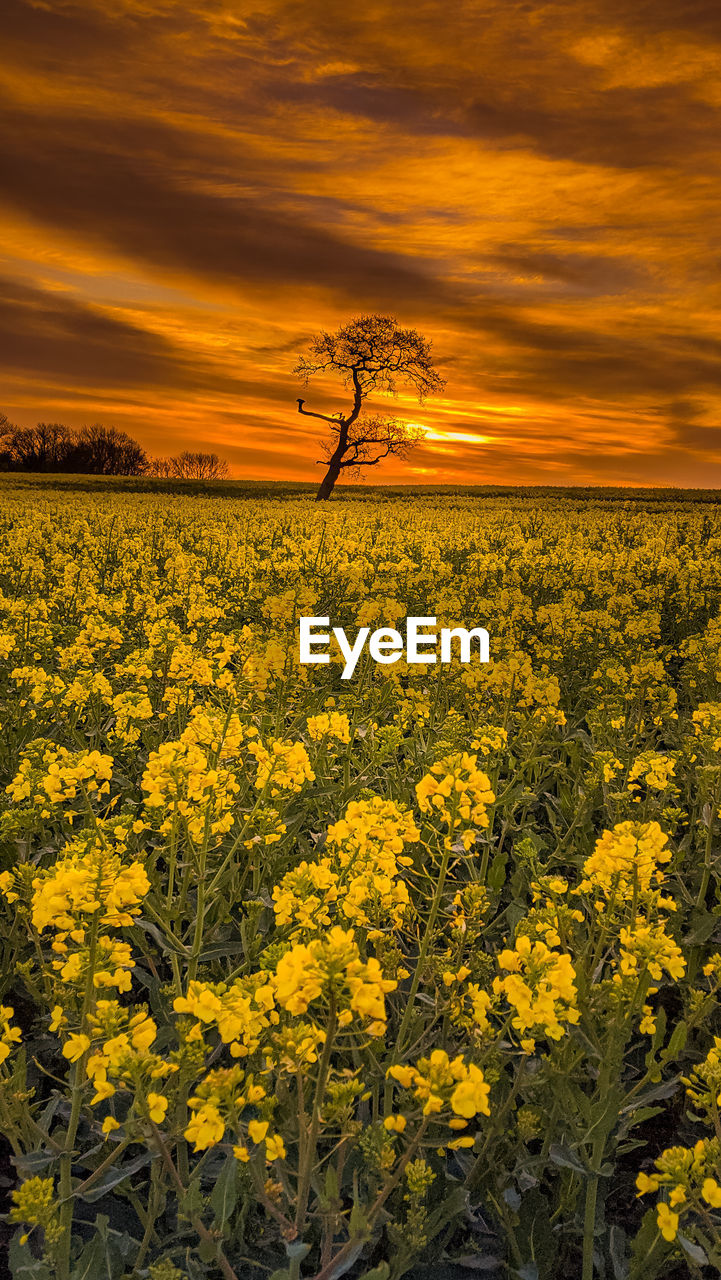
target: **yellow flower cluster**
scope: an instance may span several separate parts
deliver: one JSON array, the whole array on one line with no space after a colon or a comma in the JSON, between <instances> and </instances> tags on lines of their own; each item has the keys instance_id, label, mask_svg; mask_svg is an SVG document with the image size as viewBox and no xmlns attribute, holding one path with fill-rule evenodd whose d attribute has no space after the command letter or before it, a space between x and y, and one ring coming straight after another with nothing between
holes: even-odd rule
<instances>
[{"instance_id":1,"label":"yellow flower cluster","mask_svg":"<svg viewBox=\"0 0 721 1280\"><path fill-rule=\"evenodd\" d=\"M709 1209L721 1209L721 1149L717 1138L698 1140L692 1148L676 1146L666 1149L655 1161L654 1170L651 1174L639 1173L636 1182L638 1196L657 1192L663 1187L667 1198L658 1200L656 1208L658 1229L666 1242L673 1242L677 1237L681 1218L698 1216L707 1221Z\"/></svg>"},{"instance_id":2,"label":"yellow flower cluster","mask_svg":"<svg viewBox=\"0 0 721 1280\"><path fill-rule=\"evenodd\" d=\"M416 797L421 813L440 816L449 827L458 824L472 823L481 828L487 827L489 823L487 808L495 799L488 776L476 767L477 755L461 752L437 761L415 787ZM473 827L466 827L459 836L467 850L473 844L477 833Z\"/></svg>"},{"instance_id":3,"label":"yellow flower cluster","mask_svg":"<svg viewBox=\"0 0 721 1280\"><path fill-rule=\"evenodd\" d=\"M533 941L526 935L517 936L514 949L503 949L498 957L499 967L507 972L505 977L495 976L492 989L496 995L503 995L515 1013L511 1024L522 1034L521 1047L530 1052L534 1047L534 1036L542 1035L554 1040L560 1039L564 1032L564 1024L577 1023L580 1015L576 1003L575 971L569 955L552 949L540 940Z\"/></svg>"},{"instance_id":4,"label":"yellow flower cluster","mask_svg":"<svg viewBox=\"0 0 721 1280\"><path fill-rule=\"evenodd\" d=\"M331 910L339 896L338 878L331 869L329 860L323 859L316 863L301 862L297 867L286 873L280 884L275 886L272 891L277 925L292 923L303 929L321 929L331 924Z\"/></svg>"},{"instance_id":5,"label":"yellow flower cluster","mask_svg":"<svg viewBox=\"0 0 721 1280\"><path fill-rule=\"evenodd\" d=\"M239 759L243 741L256 737L258 732L255 726L243 724L236 711L226 715L203 706L193 708L190 721L180 737L181 742L190 746L199 746L205 754L209 761L222 762Z\"/></svg>"},{"instance_id":6,"label":"yellow flower cluster","mask_svg":"<svg viewBox=\"0 0 721 1280\"><path fill-rule=\"evenodd\" d=\"M646 968L653 980L660 980L664 969L675 982L682 978L686 967L686 961L677 943L666 932L663 924L650 924L637 919L632 928L622 928L620 932L620 975L638 975Z\"/></svg>"},{"instance_id":7,"label":"yellow flower cluster","mask_svg":"<svg viewBox=\"0 0 721 1280\"><path fill-rule=\"evenodd\" d=\"M62 1238L63 1230L59 1217L53 1179L36 1176L25 1181L11 1193L13 1202L9 1215L9 1220L14 1223L22 1223L32 1228L39 1227L43 1233L46 1252L51 1256ZM27 1241L29 1233L20 1236L20 1244L24 1245Z\"/></svg>"},{"instance_id":8,"label":"yellow flower cluster","mask_svg":"<svg viewBox=\"0 0 721 1280\"><path fill-rule=\"evenodd\" d=\"M350 741L350 728L348 715L333 711L329 713L325 712L308 718L306 724L308 735L315 742L330 738L347 745Z\"/></svg>"},{"instance_id":9,"label":"yellow flower cluster","mask_svg":"<svg viewBox=\"0 0 721 1280\"><path fill-rule=\"evenodd\" d=\"M672 756L649 751L642 754L635 759L629 769L627 787L630 792L637 793L641 790L641 783L652 790L664 791L668 788L675 773L676 760ZM640 795L635 797L640 800Z\"/></svg>"},{"instance_id":10,"label":"yellow flower cluster","mask_svg":"<svg viewBox=\"0 0 721 1280\"><path fill-rule=\"evenodd\" d=\"M451 1060L444 1050L436 1049L426 1058L421 1059L414 1065L395 1065L389 1068L387 1074L403 1088L411 1092L422 1105L422 1115L429 1117L451 1113L446 1123L453 1129L465 1129L470 1120L480 1114L490 1116L489 1097L490 1091L481 1069L472 1063L467 1064L461 1054ZM472 1145L472 1140L461 1140L450 1146Z\"/></svg>"},{"instance_id":11,"label":"yellow flower cluster","mask_svg":"<svg viewBox=\"0 0 721 1280\"><path fill-rule=\"evenodd\" d=\"M94 988L115 987L122 992L131 989L132 950L126 942L100 931L132 925L139 913L141 901L151 886L141 862L124 863L119 855L109 851L102 834L92 836L86 848L81 851L82 838L69 845L69 851L52 866L41 870L32 880L30 916L34 928L39 935L49 928L55 930L51 945L55 958L51 965L62 983L82 984L91 965ZM6 884L0 885L11 899L18 896Z\"/></svg>"},{"instance_id":12,"label":"yellow flower cluster","mask_svg":"<svg viewBox=\"0 0 721 1280\"><path fill-rule=\"evenodd\" d=\"M32 804L42 806L42 816L49 817L51 812L46 806L59 804L68 800L74 800L78 795L101 796L108 794L113 766L113 758L96 750L88 752L71 752L64 747L44 749L41 766L34 758L35 752L29 753L21 763L18 773L6 788L7 793L16 804L28 799Z\"/></svg>"},{"instance_id":13,"label":"yellow flower cluster","mask_svg":"<svg viewBox=\"0 0 721 1280\"><path fill-rule=\"evenodd\" d=\"M687 1094L691 1101L695 1110L713 1124L721 1106L721 1037L714 1036L712 1045L703 1061L694 1065L689 1076L683 1078Z\"/></svg>"},{"instance_id":14,"label":"yellow flower cluster","mask_svg":"<svg viewBox=\"0 0 721 1280\"><path fill-rule=\"evenodd\" d=\"M579 892L599 892L607 902L612 899L621 905L629 895L637 894L640 901L653 887L663 884L664 876L658 865L670 861L671 853L667 846L668 838L657 822L637 823L628 821L617 824L611 831L605 830L597 842L593 854L583 863L584 878L578 886ZM603 911L603 900L596 902L596 908Z\"/></svg>"},{"instance_id":15,"label":"yellow flower cluster","mask_svg":"<svg viewBox=\"0 0 721 1280\"><path fill-rule=\"evenodd\" d=\"M353 801L348 805L343 818L328 828L327 845L329 856L312 863L304 861L287 873L272 892L277 923L294 925L315 931L328 926L335 911L352 924L382 928L399 926L409 903L408 889L402 877L403 868L412 865L412 859L401 855L406 843L417 840L420 835L411 815L392 802L375 797L371 800Z\"/></svg>"},{"instance_id":16,"label":"yellow flower cluster","mask_svg":"<svg viewBox=\"0 0 721 1280\"><path fill-rule=\"evenodd\" d=\"M161 1124L167 1110L169 1100L157 1092L157 1083L178 1071L178 1064L165 1059L151 1051L157 1037L157 1025L144 1009L134 1013L111 1000L98 1000L94 1014L88 1018L88 1029L91 1035L82 1032L70 1035L63 1046L63 1055L73 1063L86 1056L85 1071L95 1090L90 1100L93 1106L113 1096L118 1088L131 1091L133 1095L133 1111L141 1117ZM112 1122L103 1128L106 1133L118 1126Z\"/></svg>"},{"instance_id":17,"label":"yellow flower cluster","mask_svg":"<svg viewBox=\"0 0 721 1280\"><path fill-rule=\"evenodd\" d=\"M73 852L59 859L52 867L43 870L34 878L31 914L34 927L40 932L50 927L72 936L74 941L78 941L73 932L85 917L91 917L100 912L100 924L114 928L132 925L140 910L140 903L151 886L143 865L136 860L124 866L118 855L109 852L97 841L85 853Z\"/></svg>"},{"instance_id":18,"label":"yellow flower cluster","mask_svg":"<svg viewBox=\"0 0 721 1280\"><path fill-rule=\"evenodd\" d=\"M233 805L239 790L239 783L231 772L222 766L212 767L204 750L194 740L181 740L164 742L158 750L151 752L141 783L142 789L146 792L145 807L153 816L160 811L160 833L170 832L176 814L186 824L189 834L194 841L201 842L208 832L216 837L229 831L233 823Z\"/></svg>"},{"instance_id":19,"label":"yellow flower cluster","mask_svg":"<svg viewBox=\"0 0 721 1280\"><path fill-rule=\"evenodd\" d=\"M372 855L382 848L398 859L400 865L411 866L412 859L402 857L405 844L418 841L419 831L411 814L395 802L374 796L371 800L353 801L348 805L342 818L328 827L328 844L342 846L347 852L346 863L371 851Z\"/></svg>"},{"instance_id":20,"label":"yellow flower cluster","mask_svg":"<svg viewBox=\"0 0 721 1280\"><path fill-rule=\"evenodd\" d=\"M183 1133L187 1140L192 1143L195 1151L207 1150L223 1140L227 1125L231 1124L239 1137L242 1113L247 1108L257 1109L266 1097L266 1089L251 1076L247 1076L238 1065L228 1068L221 1068L211 1071L198 1086L195 1093L188 1099L188 1108L193 1114ZM262 1143L264 1158L269 1163L284 1157L286 1153L282 1137L276 1133L270 1133L268 1119L252 1118L245 1125L246 1141L234 1145L233 1151L238 1160L247 1164L251 1157L247 1144L248 1139L257 1146Z\"/></svg>"},{"instance_id":21,"label":"yellow flower cluster","mask_svg":"<svg viewBox=\"0 0 721 1280\"><path fill-rule=\"evenodd\" d=\"M175 998L173 1006L176 1013L187 1014L195 1018L198 1025L215 1026L222 1041L227 1044L233 1057L245 1057L255 1051L265 1030L279 1018L274 1009L274 990L267 974L263 971L248 978L239 979L230 984L212 984L195 980L190 982L185 996Z\"/></svg>"},{"instance_id":22,"label":"yellow flower cluster","mask_svg":"<svg viewBox=\"0 0 721 1280\"><path fill-rule=\"evenodd\" d=\"M386 1028L385 995L397 987L397 981L384 978L380 965L374 957L363 962L352 928L346 931L335 925L324 937L292 946L279 960L271 980L278 1005L293 1015L303 1015L312 1003L321 1000L326 1004L332 999L338 1012L338 1022L341 1027L349 1025L356 1017L367 1033L375 1038L384 1035Z\"/></svg>"},{"instance_id":23,"label":"yellow flower cluster","mask_svg":"<svg viewBox=\"0 0 721 1280\"><path fill-rule=\"evenodd\" d=\"M13 1007L0 1005L0 1065L6 1060L11 1052L12 1046L20 1042L22 1037L19 1029L10 1025L10 1021L14 1015Z\"/></svg>"},{"instance_id":24,"label":"yellow flower cluster","mask_svg":"<svg viewBox=\"0 0 721 1280\"><path fill-rule=\"evenodd\" d=\"M268 785L270 797L275 797L283 791L299 792L306 781L313 781L315 777L305 748L301 742L292 743L281 740L270 740L267 746L259 741L250 742L248 749L257 761L256 789L263 791Z\"/></svg>"},{"instance_id":25,"label":"yellow flower cluster","mask_svg":"<svg viewBox=\"0 0 721 1280\"><path fill-rule=\"evenodd\" d=\"M718 751L721 747L721 702L702 702L692 714L691 719L693 725L694 733L698 736L706 735L710 737L710 747L712 751Z\"/></svg>"}]
</instances>

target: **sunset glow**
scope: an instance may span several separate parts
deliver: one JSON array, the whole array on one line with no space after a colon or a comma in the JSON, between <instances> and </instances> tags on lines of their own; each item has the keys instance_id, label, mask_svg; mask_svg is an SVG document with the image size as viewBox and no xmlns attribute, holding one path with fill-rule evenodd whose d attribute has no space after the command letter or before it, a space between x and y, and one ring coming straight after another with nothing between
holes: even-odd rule
<instances>
[{"instance_id":1,"label":"sunset glow","mask_svg":"<svg viewBox=\"0 0 721 1280\"><path fill-rule=\"evenodd\" d=\"M42 419L77 426L98 421L130 431L154 455L201 447L226 456L236 477L316 480L322 424L296 414L296 395L325 414L346 407L348 394L331 378L303 391L291 371L312 335L364 312L385 312L428 336L447 388L420 407L411 395L387 401L388 412L422 423L426 440L405 460L395 459L366 478L373 483L721 484L721 379L718 268L721 27L716 6L700 0L565 2L380 0L359 6L283 0L193 0L178 6L163 0L6 0L2 7L3 184L0 199L2 412L24 426Z\"/></svg>"}]
</instances>

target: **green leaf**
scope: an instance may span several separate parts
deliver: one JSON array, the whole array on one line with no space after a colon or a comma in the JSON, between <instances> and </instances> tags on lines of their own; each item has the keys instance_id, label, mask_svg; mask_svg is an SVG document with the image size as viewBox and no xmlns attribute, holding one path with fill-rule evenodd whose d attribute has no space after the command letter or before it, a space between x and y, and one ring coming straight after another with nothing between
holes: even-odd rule
<instances>
[{"instance_id":1,"label":"green leaf","mask_svg":"<svg viewBox=\"0 0 721 1280\"><path fill-rule=\"evenodd\" d=\"M229 1219L235 1207L237 1200L237 1183L238 1165L235 1156L231 1153L227 1157L210 1196L210 1203L215 1215L215 1221L220 1227Z\"/></svg>"},{"instance_id":2,"label":"green leaf","mask_svg":"<svg viewBox=\"0 0 721 1280\"><path fill-rule=\"evenodd\" d=\"M367 1238L370 1234L368 1221L365 1212L359 1203L355 1201L352 1207L349 1224L349 1228L351 1237L356 1238L360 1237Z\"/></svg>"},{"instance_id":3,"label":"green leaf","mask_svg":"<svg viewBox=\"0 0 721 1280\"><path fill-rule=\"evenodd\" d=\"M659 1274L666 1258L673 1247L663 1240L658 1230L655 1206L646 1211L639 1231L633 1240L631 1261L629 1269L629 1280L654 1280Z\"/></svg>"},{"instance_id":4,"label":"green leaf","mask_svg":"<svg viewBox=\"0 0 721 1280\"><path fill-rule=\"evenodd\" d=\"M680 1022L675 1028L668 1045L664 1053L664 1059L669 1059L676 1056L682 1052L686 1044L688 1032L688 1027L686 1022Z\"/></svg>"},{"instance_id":5,"label":"green leaf","mask_svg":"<svg viewBox=\"0 0 721 1280\"><path fill-rule=\"evenodd\" d=\"M202 1213L203 1205L203 1198L200 1185L200 1180L198 1175L194 1174L187 1188L185 1193L179 1200L179 1209L184 1216L190 1219Z\"/></svg>"},{"instance_id":6,"label":"green leaf","mask_svg":"<svg viewBox=\"0 0 721 1280\"><path fill-rule=\"evenodd\" d=\"M551 1143L549 1150L549 1157L556 1166L569 1168L584 1178L588 1177L589 1171L586 1165L576 1151L565 1143Z\"/></svg>"},{"instance_id":7,"label":"green leaf","mask_svg":"<svg viewBox=\"0 0 721 1280\"><path fill-rule=\"evenodd\" d=\"M656 1030L653 1036L647 1062L651 1060L653 1056L662 1045L665 1034L667 1023L666 1011L661 1006L655 1014Z\"/></svg>"},{"instance_id":8,"label":"green leaf","mask_svg":"<svg viewBox=\"0 0 721 1280\"><path fill-rule=\"evenodd\" d=\"M679 1232L676 1238L684 1251L693 1261L702 1266L708 1265L708 1259L704 1249Z\"/></svg>"},{"instance_id":9,"label":"green leaf","mask_svg":"<svg viewBox=\"0 0 721 1280\"><path fill-rule=\"evenodd\" d=\"M358 1280L387 1280L390 1275L390 1268L388 1263L384 1261L370 1270L363 1273Z\"/></svg>"},{"instance_id":10,"label":"green leaf","mask_svg":"<svg viewBox=\"0 0 721 1280\"><path fill-rule=\"evenodd\" d=\"M534 1266L539 1277L553 1276L556 1257L558 1249L558 1239L551 1227L551 1206L547 1198L535 1187L523 1195L519 1213L519 1223L516 1235L521 1253L526 1260L526 1266ZM519 1267L519 1275L523 1275L523 1269ZM529 1272L529 1278L534 1272Z\"/></svg>"},{"instance_id":11,"label":"green leaf","mask_svg":"<svg viewBox=\"0 0 721 1280\"><path fill-rule=\"evenodd\" d=\"M196 1246L198 1255L203 1262L209 1264L214 1262L217 1257L217 1245L213 1239L207 1240L201 1238Z\"/></svg>"},{"instance_id":12,"label":"green leaf","mask_svg":"<svg viewBox=\"0 0 721 1280\"><path fill-rule=\"evenodd\" d=\"M447 1224L464 1212L468 1199L468 1193L463 1186L458 1186L451 1191L438 1207L427 1216L424 1231L428 1241L432 1240Z\"/></svg>"},{"instance_id":13,"label":"green leaf","mask_svg":"<svg viewBox=\"0 0 721 1280\"><path fill-rule=\"evenodd\" d=\"M139 1247L139 1242L133 1239L125 1232L119 1232L108 1227L108 1216L98 1215L95 1221L96 1233L86 1245L71 1274L71 1280L118 1280L126 1271L125 1263L130 1254Z\"/></svg>"},{"instance_id":14,"label":"green leaf","mask_svg":"<svg viewBox=\"0 0 721 1280\"><path fill-rule=\"evenodd\" d=\"M676 1092L681 1079L680 1075L676 1075L669 1081L663 1082L645 1091L621 1108L619 1114L623 1116L636 1111L653 1101L666 1099Z\"/></svg>"},{"instance_id":15,"label":"green leaf","mask_svg":"<svg viewBox=\"0 0 721 1280\"><path fill-rule=\"evenodd\" d=\"M487 879L488 887L494 891L499 892L504 886L506 879L506 871L507 859L506 854L500 850L495 854L488 873Z\"/></svg>"},{"instance_id":16,"label":"green leaf","mask_svg":"<svg viewBox=\"0 0 721 1280\"><path fill-rule=\"evenodd\" d=\"M614 1280L627 1280L628 1274L628 1250L626 1233L618 1225L614 1224L610 1226L608 1238L610 1259L612 1264Z\"/></svg>"},{"instance_id":17,"label":"green leaf","mask_svg":"<svg viewBox=\"0 0 721 1280\"><path fill-rule=\"evenodd\" d=\"M51 1273L49 1268L42 1260L34 1258L27 1243L21 1245L20 1240L26 1229L22 1227L14 1235L9 1246L8 1260L10 1272L14 1280L51 1280Z\"/></svg>"},{"instance_id":18,"label":"green leaf","mask_svg":"<svg viewBox=\"0 0 721 1280\"><path fill-rule=\"evenodd\" d=\"M688 948L705 943L711 936L715 928L719 926L720 921L718 915L703 911L698 912L694 911L691 915L690 920L691 928L688 934L682 939L682 946Z\"/></svg>"},{"instance_id":19,"label":"green leaf","mask_svg":"<svg viewBox=\"0 0 721 1280\"><path fill-rule=\"evenodd\" d=\"M513 1275L520 1280L539 1280L539 1275L538 1268L534 1262L528 1262L523 1264L518 1268L514 1270Z\"/></svg>"},{"instance_id":20,"label":"green leaf","mask_svg":"<svg viewBox=\"0 0 721 1280\"><path fill-rule=\"evenodd\" d=\"M84 1193L79 1198L92 1203L103 1197L107 1192L146 1165L155 1157L153 1153L146 1151L125 1164L119 1164L110 1168L102 1178Z\"/></svg>"}]
</instances>

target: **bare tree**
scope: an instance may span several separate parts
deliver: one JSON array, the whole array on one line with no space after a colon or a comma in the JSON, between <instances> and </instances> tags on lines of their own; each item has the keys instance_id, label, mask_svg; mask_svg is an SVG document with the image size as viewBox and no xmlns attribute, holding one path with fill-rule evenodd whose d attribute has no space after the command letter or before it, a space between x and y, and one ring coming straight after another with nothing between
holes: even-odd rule
<instances>
[{"instance_id":1,"label":"bare tree","mask_svg":"<svg viewBox=\"0 0 721 1280\"><path fill-rule=\"evenodd\" d=\"M200 480L222 479L227 477L229 473L228 462L213 453L184 451L179 455L169 460L171 468L170 474L179 478L188 478Z\"/></svg>"},{"instance_id":2,"label":"bare tree","mask_svg":"<svg viewBox=\"0 0 721 1280\"><path fill-rule=\"evenodd\" d=\"M101 423L88 427L83 427L77 434L74 445L75 459L75 469L81 473L107 475L138 475L143 474L147 465L147 456L141 446L128 434L113 427L104 427Z\"/></svg>"},{"instance_id":3,"label":"bare tree","mask_svg":"<svg viewBox=\"0 0 721 1280\"><path fill-rule=\"evenodd\" d=\"M12 470L35 472L54 472L113 475L138 475L143 473L147 465L147 458L141 446L128 434L113 427L108 428L99 424L75 430L60 423L39 423L34 427L22 428L9 423L5 415L0 414L0 465Z\"/></svg>"},{"instance_id":4,"label":"bare tree","mask_svg":"<svg viewBox=\"0 0 721 1280\"><path fill-rule=\"evenodd\" d=\"M11 427L8 423L2 448L7 455L9 468L25 471L55 472L67 470L74 446L74 437L72 432L61 423L40 423L34 428Z\"/></svg>"},{"instance_id":5,"label":"bare tree","mask_svg":"<svg viewBox=\"0 0 721 1280\"><path fill-rule=\"evenodd\" d=\"M394 317L372 314L355 318L331 334L324 331L312 339L309 351L292 371L307 385L312 376L330 372L339 374L345 387L353 392L353 401L348 411L329 416L304 409L305 400L298 397L298 412L327 422L333 435L325 447L327 471L316 494L316 502L329 498L342 470L376 465L389 455L403 456L422 439L422 431L381 415L361 416L364 403L372 393L395 394L400 386L412 386L421 404L428 395L442 390L446 383L433 367L430 342L413 329L401 329Z\"/></svg>"},{"instance_id":6,"label":"bare tree","mask_svg":"<svg viewBox=\"0 0 721 1280\"><path fill-rule=\"evenodd\" d=\"M170 457L154 457L149 460L147 474L153 477L160 478L170 478L173 474L173 468L174 460Z\"/></svg>"},{"instance_id":7,"label":"bare tree","mask_svg":"<svg viewBox=\"0 0 721 1280\"><path fill-rule=\"evenodd\" d=\"M14 462L12 450L12 439L14 434L18 429L15 424L11 423L6 414L0 412L0 470L7 470L12 469Z\"/></svg>"}]
</instances>

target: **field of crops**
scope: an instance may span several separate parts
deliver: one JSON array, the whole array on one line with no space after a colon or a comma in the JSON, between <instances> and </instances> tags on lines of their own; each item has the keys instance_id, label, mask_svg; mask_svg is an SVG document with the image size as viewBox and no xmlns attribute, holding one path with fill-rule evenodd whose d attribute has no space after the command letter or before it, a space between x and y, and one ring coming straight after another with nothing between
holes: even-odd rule
<instances>
[{"instance_id":1,"label":"field of crops","mask_svg":"<svg viewBox=\"0 0 721 1280\"><path fill-rule=\"evenodd\" d=\"M721 1275L721 509L713 501L550 495L343 496L323 508L301 493L279 496L34 488L4 482L0 492L1 852L0 1131L11 1159L7 1230L11 1274L23 1280L337 1280L473 1280L640 1280ZM439 626L486 626L491 663L375 665L366 652L349 682L338 665L298 664L298 616L326 615L349 633L436 614Z\"/></svg>"}]
</instances>

